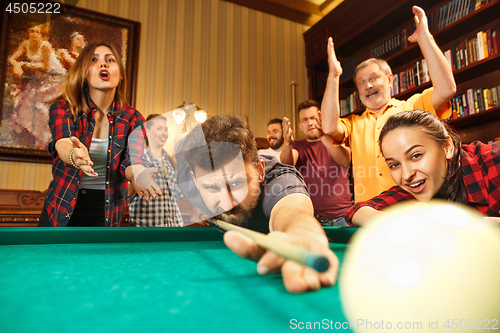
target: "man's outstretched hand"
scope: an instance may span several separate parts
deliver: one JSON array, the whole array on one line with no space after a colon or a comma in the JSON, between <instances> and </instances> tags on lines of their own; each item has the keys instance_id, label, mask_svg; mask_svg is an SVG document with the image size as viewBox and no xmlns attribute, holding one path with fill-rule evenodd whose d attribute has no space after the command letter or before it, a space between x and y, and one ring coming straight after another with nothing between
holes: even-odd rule
<instances>
[{"instance_id":1,"label":"man's outstretched hand","mask_svg":"<svg viewBox=\"0 0 500 333\"><path fill-rule=\"evenodd\" d=\"M274 237L291 243L318 253L326 257L330 261L330 266L327 271L320 273L312 268L300 264L294 261L286 259L270 251L267 251L257 245L249 238L235 231L229 231L224 234L224 242L231 250L240 256L257 262L257 271L262 275L269 273L281 273L284 285L287 290L292 293L302 293L308 291L318 290L322 287L332 286L336 280L339 263L338 259L330 249L327 240L307 230L300 232L297 231L288 233L276 231L270 233L268 237Z\"/></svg>"}]
</instances>

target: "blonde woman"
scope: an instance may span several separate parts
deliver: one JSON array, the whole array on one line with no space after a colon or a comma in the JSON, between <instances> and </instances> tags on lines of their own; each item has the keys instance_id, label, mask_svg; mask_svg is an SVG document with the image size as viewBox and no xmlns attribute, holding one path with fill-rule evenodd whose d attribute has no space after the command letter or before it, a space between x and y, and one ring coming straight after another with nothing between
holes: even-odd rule
<instances>
[{"instance_id":1,"label":"blonde woman","mask_svg":"<svg viewBox=\"0 0 500 333\"><path fill-rule=\"evenodd\" d=\"M53 136L49 146L49 151L53 158L53 179L46 193L45 206L40 217L39 226L119 226L125 206L125 192L128 180L137 186L133 176L129 152L127 148L128 138L133 129L143 123L144 119L140 113L128 105L125 99L126 80L124 67L116 50L112 45L101 43L94 43L83 49L65 78L62 95L51 105L49 125ZM150 190L137 187L138 192L150 192L153 196L157 195L151 184L145 184ZM163 194L160 189L157 194Z\"/></svg>"}]
</instances>

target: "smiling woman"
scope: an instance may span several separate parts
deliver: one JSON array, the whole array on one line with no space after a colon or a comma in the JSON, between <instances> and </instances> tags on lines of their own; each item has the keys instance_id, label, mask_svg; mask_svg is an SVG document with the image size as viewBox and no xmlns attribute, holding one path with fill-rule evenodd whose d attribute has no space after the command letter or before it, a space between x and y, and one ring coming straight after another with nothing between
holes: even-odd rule
<instances>
[{"instance_id":1,"label":"smiling woman","mask_svg":"<svg viewBox=\"0 0 500 333\"><path fill-rule=\"evenodd\" d=\"M410 193L419 201L428 201L436 195L445 182L447 174L447 160L451 159L455 150L450 136L446 137L443 142L437 141L417 127L410 128L397 128L387 133L381 146L392 177L398 186Z\"/></svg>"},{"instance_id":2,"label":"smiling woman","mask_svg":"<svg viewBox=\"0 0 500 333\"><path fill-rule=\"evenodd\" d=\"M168 138L167 118L162 115L156 114L152 114L148 116L146 123L146 131L147 135L145 139L147 146L142 157L149 166L156 168L157 172L152 175L155 182L163 192L163 195L148 199L144 198L141 194L136 192L132 184L129 184L128 193L133 198L129 204L129 209L130 215L129 226L146 227L179 227L183 226L183 220L177 202L184 196L177 183L177 177L174 162L163 148Z\"/></svg>"},{"instance_id":3,"label":"smiling woman","mask_svg":"<svg viewBox=\"0 0 500 333\"><path fill-rule=\"evenodd\" d=\"M347 213L348 221L354 225L359 225L379 214L379 211L398 202L415 199L421 201L427 201L438 198L475 207L479 212L489 217L490 221L499 223L500 201L500 143L485 144L478 142L462 145L459 136L434 116L424 111L416 110L403 112L390 117L381 132L379 141L381 149L393 179L397 185L370 200L356 203Z\"/></svg>"}]
</instances>

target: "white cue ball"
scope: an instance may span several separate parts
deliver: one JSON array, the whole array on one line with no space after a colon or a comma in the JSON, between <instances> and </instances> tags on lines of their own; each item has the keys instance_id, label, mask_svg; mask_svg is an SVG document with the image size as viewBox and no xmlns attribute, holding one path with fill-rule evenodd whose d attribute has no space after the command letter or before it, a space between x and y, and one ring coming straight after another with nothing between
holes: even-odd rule
<instances>
[{"instance_id":1,"label":"white cue ball","mask_svg":"<svg viewBox=\"0 0 500 333\"><path fill-rule=\"evenodd\" d=\"M438 200L429 202L412 202L396 205L384 211L384 216L377 217L366 227L360 228L351 239L340 273L339 286L344 312L352 324L355 332L401 331L406 332L475 332L479 329L500 329L500 228L485 222L479 213L469 208Z\"/></svg>"}]
</instances>

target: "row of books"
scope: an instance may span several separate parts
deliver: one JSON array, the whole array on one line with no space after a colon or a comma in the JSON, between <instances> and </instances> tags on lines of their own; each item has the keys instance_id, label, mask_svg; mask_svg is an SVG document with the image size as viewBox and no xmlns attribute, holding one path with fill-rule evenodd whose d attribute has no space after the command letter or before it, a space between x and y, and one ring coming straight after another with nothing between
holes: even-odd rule
<instances>
[{"instance_id":1,"label":"row of books","mask_svg":"<svg viewBox=\"0 0 500 333\"><path fill-rule=\"evenodd\" d=\"M356 91L351 94L344 100L340 100L340 115L341 117L349 114L350 113L354 112L355 110L363 108L364 106L360 99L359 100L358 92Z\"/></svg>"},{"instance_id":2,"label":"row of books","mask_svg":"<svg viewBox=\"0 0 500 333\"><path fill-rule=\"evenodd\" d=\"M369 57L374 58L385 58L401 50L405 49L408 45L408 37L412 35L415 30L415 24L411 25L411 26L395 32L378 43L370 47L369 53Z\"/></svg>"},{"instance_id":3,"label":"row of books","mask_svg":"<svg viewBox=\"0 0 500 333\"><path fill-rule=\"evenodd\" d=\"M469 40L465 39L458 45L454 45L449 49L444 52L444 54L452 69L452 70L456 70L478 61L482 60L488 57L496 54L500 52L500 28L495 29L489 29L485 32L481 31L478 32L476 37Z\"/></svg>"},{"instance_id":4,"label":"row of books","mask_svg":"<svg viewBox=\"0 0 500 333\"><path fill-rule=\"evenodd\" d=\"M490 88L469 88L466 93L452 98L451 102L452 104L452 115L444 121L453 120L474 114L496 107L500 106L500 86ZM348 96L345 100L340 100L340 117L345 116L364 107L363 103L360 101L357 91Z\"/></svg>"},{"instance_id":5,"label":"row of books","mask_svg":"<svg viewBox=\"0 0 500 333\"><path fill-rule=\"evenodd\" d=\"M340 80L343 80L353 76L355 71L356 66L365 60L371 58L376 58L383 59L408 47L408 38L415 30L415 24L414 24L401 30L395 32L378 43L370 47L368 51L355 58L352 58L342 64L343 72Z\"/></svg>"},{"instance_id":6,"label":"row of books","mask_svg":"<svg viewBox=\"0 0 500 333\"><path fill-rule=\"evenodd\" d=\"M439 30L456 21L476 10L477 10L487 3L493 1L483 0L453 0L439 8L437 18L437 29Z\"/></svg>"},{"instance_id":7,"label":"row of books","mask_svg":"<svg viewBox=\"0 0 500 333\"><path fill-rule=\"evenodd\" d=\"M393 84L391 88L391 97L399 94L409 89L413 88L430 81L429 71L425 59L423 59L414 63L407 69L393 74Z\"/></svg>"},{"instance_id":8,"label":"row of books","mask_svg":"<svg viewBox=\"0 0 500 333\"><path fill-rule=\"evenodd\" d=\"M453 120L481 112L499 106L500 96L500 86L490 88L472 88L467 90L467 92L452 99L452 115L445 121Z\"/></svg>"},{"instance_id":9,"label":"row of books","mask_svg":"<svg viewBox=\"0 0 500 333\"><path fill-rule=\"evenodd\" d=\"M415 23L411 24L393 33L376 44L371 46L369 50L359 55L355 58L352 58L342 63L343 73L341 80L347 79L353 76L356 66L363 61L371 57L376 58L386 58L391 55L405 49L409 46L408 38L415 30ZM496 1L500 0L451 0L449 3L432 12L427 13L429 30L432 34L435 30L439 30L459 19L479 9L490 2Z\"/></svg>"},{"instance_id":10,"label":"row of books","mask_svg":"<svg viewBox=\"0 0 500 333\"><path fill-rule=\"evenodd\" d=\"M356 66L363 61L369 58L367 57L366 59L363 55L362 57L354 58L342 63L342 68L343 72L340 78L341 81L348 78L352 77L354 74Z\"/></svg>"}]
</instances>

